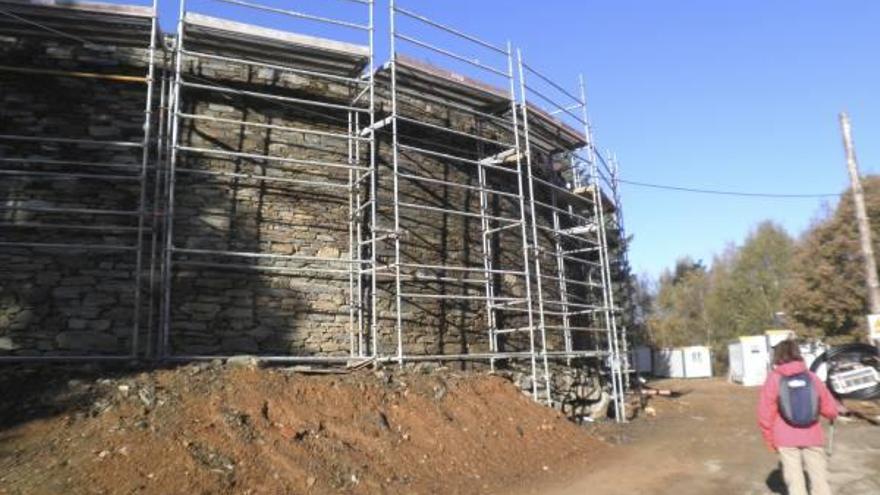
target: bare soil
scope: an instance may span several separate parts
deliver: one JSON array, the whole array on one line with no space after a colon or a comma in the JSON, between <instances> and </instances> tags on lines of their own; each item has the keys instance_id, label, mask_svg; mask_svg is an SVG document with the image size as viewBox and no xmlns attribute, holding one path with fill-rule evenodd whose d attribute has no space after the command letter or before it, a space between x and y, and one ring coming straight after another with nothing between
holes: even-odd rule
<instances>
[{"instance_id":1,"label":"bare soil","mask_svg":"<svg viewBox=\"0 0 880 495\"><path fill-rule=\"evenodd\" d=\"M775 455L764 448L754 419L758 390L729 384L721 380L664 380L651 385L686 392L681 398L653 398L640 416L626 426L603 423L577 427L556 412L535 404L502 377L438 369L429 374L417 372L364 371L345 375L313 376L282 369L262 369L206 363L150 372L81 368L0 368L0 494L94 493L215 494L405 493L410 494L550 494L765 495L786 493ZM865 420L838 423L830 471L836 495L880 494L880 429ZM860 408L872 414L880 411L875 402Z\"/></svg>"},{"instance_id":2,"label":"bare soil","mask_svg":"<svg viewBox=\"0 0 880 495\"><path fill-rule=\"evenodd\" d=\"M0 375L0 494L68 494L147 493L156 494L451 493L510 493L583 474L611 447L550 409L535 404L508 381L496 376L439 371L430 374L363 371L346 375L313 376L279 369L262 369L205 363L172 369L136 373L85 368L3 368Z\"/></svg>"},{"instance_id":3,"label":"bare soil","mask_svg":"<svg viewBox=\"0 0 880 495\"><path fill-rule=\"evenodd\" d=\"M653 386L688 392L679 399L654 398L649 405L657 413L653 417L644 413L639 420L621 427L606 425L594 427L593 432L619 444L612 455L601 456L590 471L559 493L566 495L590 493L607 495L628 494L685 495L765 495L786 493L777 457L763 446L756 422L758 390L727 383L719 379L693 381L669 380L654 382ZM839 420L836 429L834 445L829 467L831 481L836 495L875 495L880 493L880 428L862 420Z\"/></svg>"}]
</instances>

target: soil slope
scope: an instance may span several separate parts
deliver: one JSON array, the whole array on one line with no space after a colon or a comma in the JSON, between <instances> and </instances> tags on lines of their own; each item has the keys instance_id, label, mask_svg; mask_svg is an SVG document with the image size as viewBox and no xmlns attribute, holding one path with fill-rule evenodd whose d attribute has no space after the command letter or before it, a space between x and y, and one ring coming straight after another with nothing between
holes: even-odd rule
<instances>
[{"instance_id":1,"label":"soil slope","mask_svg":"<svg viewBox=\"0 0 880 495\"><path fill-rule=\"evenodd\" d=\"M48 368L6 368L0 371L0 384L6 393L0 404L0 494L67 493L243 494L272 493L508 493L580 473L610 447L551 410L535 404L501 377L441 371L428 374L414 372L364 371L346 375L307 375L283 369L263 369L205 364L134 374L122 370L109 379L107 371Z\"/></svg>"}]
</instances>

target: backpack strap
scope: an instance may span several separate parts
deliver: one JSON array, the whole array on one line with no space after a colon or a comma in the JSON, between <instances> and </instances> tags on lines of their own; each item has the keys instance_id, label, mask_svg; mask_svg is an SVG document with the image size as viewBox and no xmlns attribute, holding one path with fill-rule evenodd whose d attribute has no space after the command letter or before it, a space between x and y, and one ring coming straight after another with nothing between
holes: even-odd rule
<instances>
[{"instance_id":1,"label":"backpack strap","mask_svg":"<svg viewBox=\"0 0 880 495\"><path fill-rule=\"evenodd\" d=\"M778 397L778 408L783 418L789 418L792 410L790 401L791 397L787 381L782 374L779 374Z\"/></svg>"},{"instance_id":2,"label":"backpack strap","mask_svg":"<svg viewBox=\"0 0 880 495\"><path fill-rule=\"evenodd\" d=\"M806 373L810 383L812 392L811 397L811 407L813 417L818 420L819 416L820 406L820 391L818 382L819 378L809 371Z\"/></svg>"}]
</instances>

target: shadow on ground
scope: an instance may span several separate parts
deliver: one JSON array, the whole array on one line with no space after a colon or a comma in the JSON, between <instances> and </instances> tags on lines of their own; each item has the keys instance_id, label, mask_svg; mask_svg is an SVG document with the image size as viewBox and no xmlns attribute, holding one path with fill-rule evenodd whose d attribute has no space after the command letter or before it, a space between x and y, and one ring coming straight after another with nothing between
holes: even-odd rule
<instances>
[{"instance_id":1,"label":"shadow on ground","mask_svg":"<svg viewBox=\"0 0 880 495\"><path fill-rule=\"evenodd\" d=\"M78 415L95 415L101 412L106 406L104 397L108 394L102 385L157 369L156 367L136 366L118 364L86 365L56 364L52 365L15 364L0 367L0 388L3 392L0 402L0 432L7 430L24 423L65 414Z\"/></svg>"},{"instance_id":2,"label":"shadow on ground","mask_svg":"<svg viewBox=\"0 0 880 495\"><path fill-rule=\"evenodd\" d=\"M781 466L777 466L774 470L769 473L766 480L766 486L772 493L782 495L788 495L788 491L784 479L781 468Z\"/></svg>"}]
</instances>

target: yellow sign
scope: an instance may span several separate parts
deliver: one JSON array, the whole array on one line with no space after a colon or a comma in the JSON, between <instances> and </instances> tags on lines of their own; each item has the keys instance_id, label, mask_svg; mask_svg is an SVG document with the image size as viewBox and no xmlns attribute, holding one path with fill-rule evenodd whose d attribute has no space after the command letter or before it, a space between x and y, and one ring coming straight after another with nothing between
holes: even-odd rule
<instances>
[{"instance_id":1,"label":"yellow sign","mask_svg":"<svg viewBox=\"0 0 880 495\"><path fill-rule=\"evenodd\" d=\"M870 335L871 339L880 339L880 314L869 314L868 317L868 322Z\"/></svg>"}]
</instances>

